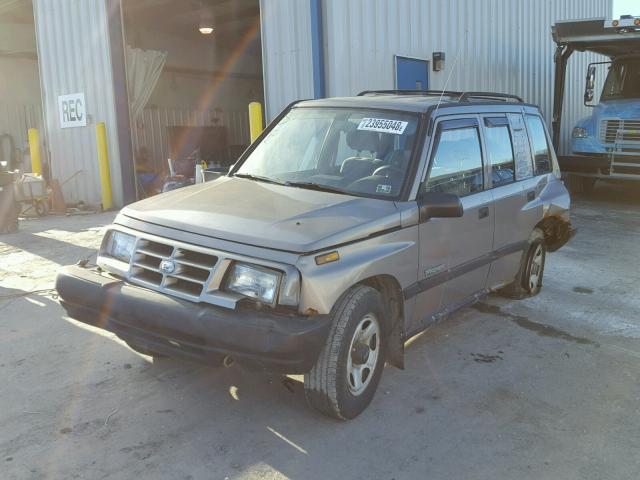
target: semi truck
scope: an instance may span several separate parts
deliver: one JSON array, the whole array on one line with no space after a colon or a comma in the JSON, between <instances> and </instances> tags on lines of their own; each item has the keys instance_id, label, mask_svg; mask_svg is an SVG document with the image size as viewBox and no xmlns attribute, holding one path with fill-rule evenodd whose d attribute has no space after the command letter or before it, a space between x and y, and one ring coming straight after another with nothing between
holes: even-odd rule
<instances>
[{"instance_id":1,"label":"semi truck","mask_svg":"<svg viewBox=\"0 0 640 480\"><path fill-rule=\"evenodd\" d=\"M569 59L574 52L593 52L601 55L603 60L590 63L587 68L583 95L585 105L592 108L591 115L579 120L572 130L569 153L559 156L559 163L567 185L573 193L589 192L598 180L623 181L640 181L640 18L628 15L613 20L597 19L558 22L552 26L552 37L557 46L555 52L555 76L552 132L554 146L561 154L560 142L566 72ZM596 90L600 90L599 101L596 94ZM605 81L599 86L598 78Z\"/></svg>"}]
</instances>

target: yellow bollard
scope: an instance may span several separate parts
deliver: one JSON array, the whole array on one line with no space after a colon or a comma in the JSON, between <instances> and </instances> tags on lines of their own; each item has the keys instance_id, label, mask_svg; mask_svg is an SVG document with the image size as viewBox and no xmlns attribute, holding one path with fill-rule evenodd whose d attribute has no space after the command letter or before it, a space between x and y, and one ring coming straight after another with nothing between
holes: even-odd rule
<instances>
[{"instance_id":1,"label":"yellow bollard","mask_svg":"<svg viewBox=\"0 0 640 480\"><path fill-rule=\"evenodd\" d=\"M35 128L28 128L28 140L30 152L31 159L32 173L42 175L42 168L40 147L39 134L38 130Z\"/></svg>"},{"instance_id":2,"label":"yellow bollard","mask_svg":"<svg viewBox=\"0 0 640 480\"><path fill-rule=\"evenodd\" d=\"M249 105L249 112L250 134L250 138L252 144L263 131L263 120L262 107L261 103L257 102L251 102Z\"/></svg>"},{"instance_id":3,"label":"yellow bollard","mask_svg":"<svg viewBox=\"0 0 640 480\"><path fill-rule=\"evenodd\" d=\"M112 208L112 197L111 182L109 164L107 143L106 128L103 122L96 123L96 139L98 155L99 172L100 178L102 198L102 210L108 210Z\"/></svg>"}]
</instances>

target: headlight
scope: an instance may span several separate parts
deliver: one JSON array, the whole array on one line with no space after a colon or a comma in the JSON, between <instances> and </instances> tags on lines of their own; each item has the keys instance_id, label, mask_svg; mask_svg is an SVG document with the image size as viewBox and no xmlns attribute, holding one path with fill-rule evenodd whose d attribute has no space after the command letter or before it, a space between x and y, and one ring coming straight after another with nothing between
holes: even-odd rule
<instances>
[{"instance_id":1,"label":"headlight","mask_svg":"<svg viewBox=\"0 0 640 480\"><path fill-rule=\"evenodd\" d=\"M105 253L110 256L123 262L129 263L133 254L135 246L136 236L113 230L109 233L110 237L106 243Z\"/></svg>"},{"instance_id":2,"label":"headlight","mask_svg":"<svg viewBox=\"0 0 640 480\"><path fill-rule=\"evenodd\" d=\"M572 138L586 138L588 137L588 133L586 129L584 128L579 127L575 127L572 132Z\"/></svg>"},{"instance_id":3,"label":"headlight","mask_svg":"<svg viewBox=\"0 0 640 480\"><path fill-rule=\"evenodd\" d=\"M234 263L227 275L226 284L226 290L232 291L267 304L273 304L275 301L281 275L279 272L270 269L242 263Z\"/></svg>"}]
</instances>

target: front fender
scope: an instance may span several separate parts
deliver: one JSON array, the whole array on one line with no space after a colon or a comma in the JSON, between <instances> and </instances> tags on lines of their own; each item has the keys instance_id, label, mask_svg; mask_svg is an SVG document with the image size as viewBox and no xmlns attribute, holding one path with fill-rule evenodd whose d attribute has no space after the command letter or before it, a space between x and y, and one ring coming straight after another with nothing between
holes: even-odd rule
<instances>
[{"instance_id":1,"label":"front fender","mask_svg":"<svg viewBox=\"0 0 640 480\"><path fill-rule=\"evenodd\" d=\"M329 249L323 252L301 257L296 266L301 273L302 280L300 310L304 314L329 314L340 296L355 284L375 276L385 275L394 277L403 289L417 280L418 243L417 227L412 226L351 244ZM340 257L338 261L316 266L315 256L337 250Z\"/></svg>"}]
</instances>

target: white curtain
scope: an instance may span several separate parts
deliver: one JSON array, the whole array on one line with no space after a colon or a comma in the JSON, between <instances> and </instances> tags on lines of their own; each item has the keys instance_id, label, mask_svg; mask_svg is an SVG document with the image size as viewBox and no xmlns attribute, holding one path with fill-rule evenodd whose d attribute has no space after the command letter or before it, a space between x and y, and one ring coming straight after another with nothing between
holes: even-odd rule
<instances>
[{"instance_id":1,"label":"white curtain","mask_svg":"<svg viewBox=\"0 0 640 480\"><path fill-rule=\"evenodd\" d=\"M142 112L150 97L157 83L167 58L167 52L151 50L144 50L127 46L126 51L127 76L128 90L132 119L134 123Z\"/></svg>"}]
</instances>

